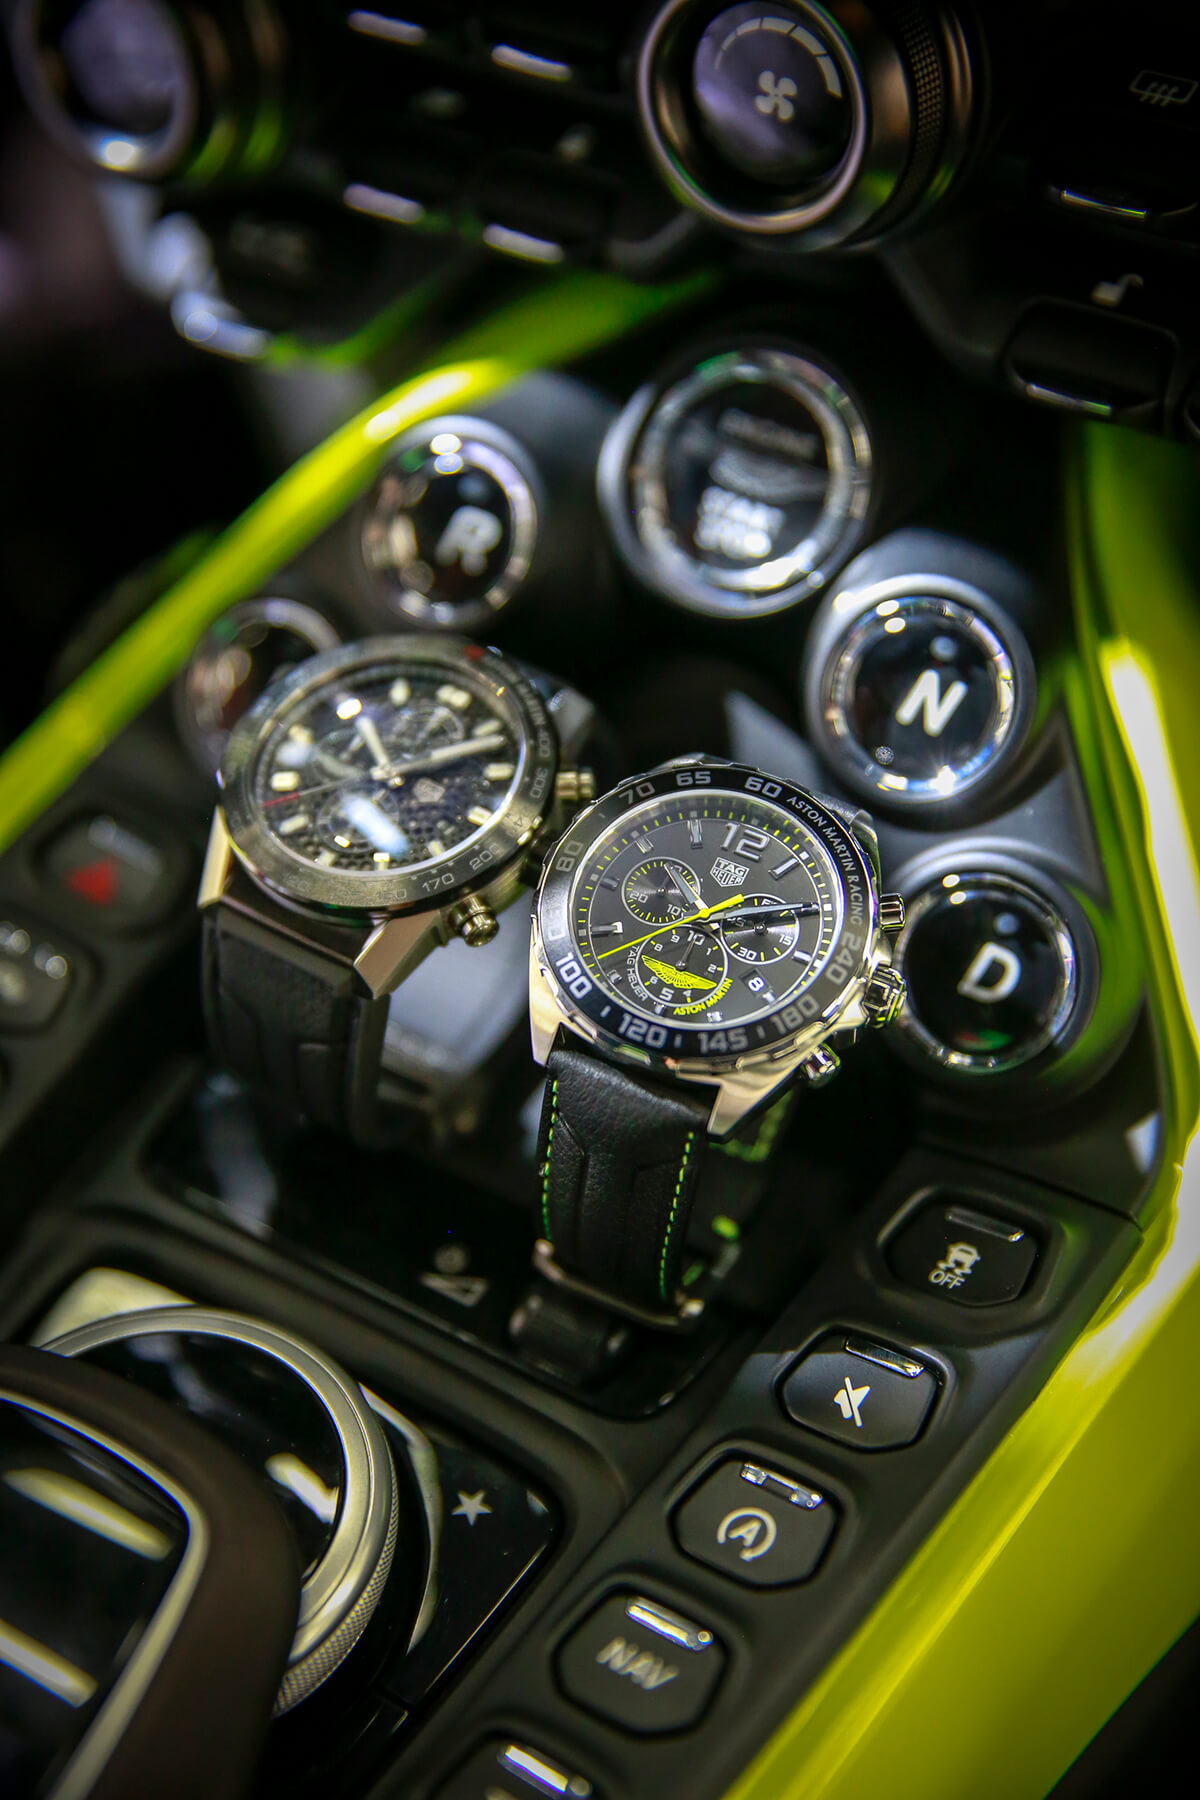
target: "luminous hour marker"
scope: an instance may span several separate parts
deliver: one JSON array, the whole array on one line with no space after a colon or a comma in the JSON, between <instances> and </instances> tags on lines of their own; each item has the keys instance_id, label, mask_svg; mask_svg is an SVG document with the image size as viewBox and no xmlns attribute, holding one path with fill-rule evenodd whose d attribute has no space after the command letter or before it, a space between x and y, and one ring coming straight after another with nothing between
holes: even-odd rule
<instances>
[{"instance_id":1,"label":"luminous hour marker","mask_svg":"<svg viewBox=\"0 0 1200 1800\"><path fill-rule=\"evenodd\" d=\"M439 839L432 837L427 840L427 850L430 856L437 857L441 856L445 854L445 846Z\"/></svg>"},{"instance_id":2,"label":"luminous hour marker","mask_svg":"<svg viewBox=\"0 0 1200 1800\"><path fill-rule=\"evenodd\" d=\"M391 860L390 853L386 851L377 851L373 853L373 861L378 865L384 866L390 864Z\"/></svg>"},{"instance_id":3,"label":"luminous hour marker","mask_svg":"<svg viewBox=\"0 0 1200 1800\"><path fill-rule=\"evenodd\" d=\"M591 928L591 937L614 936L623 935L623 925L621 920L607 923L597 924Z\"/></svg>"},{"instance_id":4,"label":"luminous hour marker","mask_svg":"<svg viewBox=\"0 0 1200 1800\"><path fill-rule=\"evenodd\" d=\"M465 711L471 704L472 696L469 691L451 684L444 684L437 689L436 693L437 699L445 705L459 711Z\"/></svg>"},{"instance_id":5,"label":"luminous hour marker","mask_svg":"<svg viewBox=\"0 0 1200 1800\"><path fill-rule=\"evenodd\" d=\"M392 684L389 691L389 697L393 705L397 707L404 706L409 700L411 696L411 686L408 680L403 678L398 678Z\"/></svg>"},{"instance_id":6,"label":"luminous hour marker","mask_svg":"<svg viewBox=\"0 0 1200 1800\"><path fill-rule=\"evenodd\" d=\"M773 879L778 879L798 865L800 858L794 854L769 871Z\"/></svg>"},{"instance_id":7,"label":"luminous hour marker","mask_svg":"<svg viewBox=\"0 0 1200 1800\"><path fill-rule=\"evenodd\" d=\"M300 785L300 775L294 771L278 770L271 775L270 786L274 791L283 793L292 792L298 789Z\"/></svg>"},{"instance_id":8,"label":"luminous hour marker","mask_svg":"<svg viewBox=\"0 0 1200 1800\"><path fill-rule=\"evenodd\" d=\"M336 861L336 856L330 849L322 849L317 855L315 860L319 865L327 867L333 865Z\"/></svg>"},{"instance_id":9,"label":"luminous hour marker","mask_svg":"<svg viewBox=\"0 0 1200 1800\"><path fill-rule=\"evenodd\" d=\"M510 762L494 762L486 765L484 771L484 779L489 782L510 780L514 772L514 764Z\"/></svg>"},{"instance_id":10,"label":"luminous hour marker","mask_svg":"<svg viewBox=\"0 0 1200 1800\"><path fill-rule=\"evenodd\" d=\"M688 819L688 832L690 840L695 844L700 844L702 841L702 827L701 822L698 818L692 817Z\"/></svg>"},{"instance_id":11,"label":"luminous hour marker","mask_svg":"<svg viewBox=\"0 0 1200 1800\"><path fill-rule=\"evenodd\" d=\"M644 837L635 838L635 843L637 847L643 854L649 852L652 848L652 841Z\"/></svg>"},{"instance_id":12,"label":"luminous hour marker","mask_svg":"<svg viewBox=\"0 0 1200 1800\"><path fill-rule=\"evenodd\" d=\"M336 708L337 716L343 720L348 720L358 715L361 711L361 700L353 696L343 699Z\"/></svg>"},{"instance_id":13,"label":"luminous hour marker","mask_svg":"<svg viewBox=\"0 0 1200 1800\"><path fill-rule=\"evenodd\" d=\"M290 739L302 744L311 744L314 740L314 734L310 728L302 724L297 723L290 726L287 734Z\"/></svg>"},{"instance_id":14,"label":"luminous hour marker","mask_svg":"<svg viewBox=\"0 0 1200 1800\"><path fill-rule=\"evenodd\" d=\"M281 822L277 828L280 835L291 835L307 827L311 823L308 814L298 813L292 815Z\"/></svg>"},{"instance_id":15,"label":"luminous hour marker","mask_svg":"<svg viewBox=\"0 0 1200 1800\"><path fill-rule=\"evenodd\" d=\"M468 821L477 826L481 827L489 823L493 816L492 812L487 808L481 805L477 805L470 808L466 815Z\"/></svg>"}]
</instances>

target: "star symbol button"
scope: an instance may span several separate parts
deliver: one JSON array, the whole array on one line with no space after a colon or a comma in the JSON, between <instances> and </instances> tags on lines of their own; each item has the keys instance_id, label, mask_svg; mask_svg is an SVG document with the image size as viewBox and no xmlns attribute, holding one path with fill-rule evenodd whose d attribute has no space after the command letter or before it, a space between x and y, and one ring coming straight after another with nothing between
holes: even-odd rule
<instances>
[{"instance_id":1,"label":"star symbol button","mask_svg":"<svg viewBox=\"0 0 1200 1800\"><path fill-rule=\"evenodd\" d=\"M491 1513L493 1509L486 1504L485 1489L469 1495L458 1490L459 1505L453 1510L452 1517L463 1516L472 1527L480 1515Z\"/></svg>"}]
</instances>

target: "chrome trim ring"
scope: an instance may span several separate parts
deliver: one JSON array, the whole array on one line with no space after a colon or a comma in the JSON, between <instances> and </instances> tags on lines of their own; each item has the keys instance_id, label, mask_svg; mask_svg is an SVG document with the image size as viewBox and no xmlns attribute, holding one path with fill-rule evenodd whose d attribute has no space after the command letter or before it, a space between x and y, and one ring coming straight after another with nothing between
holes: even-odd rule
<instances>
[{"instance_id":1,"label":"chrome trim ring","mask_svg":"<svg viewBox=\"0 0 1200 1800\"><path fill-rule=\"evenodd\" d=\"M691 370L665 387L649 383L635 394L606 436L598 466L598 496L614 542L633 571L647 585L691 611L720 618L753 618L778 613L819 591L854 548L870 505L873 458L870 435L858 407L838 377L808 353L779 345L753 344L705 355ZM710 567L681 548L669 524L665 472L669 439L693 406L722 387L738 384L772 387L793 397L811 414L824 440L829 480L820 514L803 540L765 562L742 569Z\"/></svg>"},{"instance_id":2,"label":"chrome trim ring","mask_svg":"<svg viewBox=\"0 0 1200 1800\"><path fill-rule=\"evenodd\" d=\"M44 1348L64 1356L83 1355L102 1346L141 1336L199 1334L241 1343L278 1360L310 1389L325 1411L341 1448L345 1473L338 1511L325 1551L302 1584L297 1627L275 1710L280 1715L311 1694L336 1668L356 1642L376 1606L390 1570L398 1528L398 1490L390 1453L376 1418L353 1379L315 1347L253 1319L225 1311L175 1305L99 1321L51 1341Z\"/></svg>"},{"instance_id":3,"label":"chrome trim ring","mask_svg":"<svg viewBox=\"0 0 1200 1800\"><path fill-rule=\"evenodd\" d=\"M693 9L693 0L669 0L651 23L639 53L636 72L636 90L639 116L647 146L669 188L685 205L721 226L758 235L776 236L810 229L838 210L858 181L868 142L870 114L859 64L834 17L805 0L787 0L788 9L801 13L817 27L845 82L851 106L851 138L837 168L807 201L794 198L776 208L761 209L727 204L709 192L688 167L687 154L693 138L681 93L666 77L672 38L684 22L682 15Z\"/></svg>"},{"instance_id":4,"label":"chrome trim ring","mask_svg":"<svg viewBox=\"0 0 1200 1800\"><path fill-rule=\"evenodd\" d=\"M893 966L903 975L905 954L919 922L938 904L949 904L945 889L949 879L959 884L955 891L983 889L1014 897L1029 909L1046 930L1058 952L1062 976L1053 1012L1040 1030L1011 1053L991 1056L975 1055L951 1049L924 1025L913 1009L910 986L896 1021L902 1032L944 1070L970 1077L998 1075L1028 1063L1052 1046L1061 1044L1072 1024L1080 991L1080 958L1073 934L1048 897L1023 880L982 867L964 869L934 879L914 898L906 900L906 920L893 948Z\"/></svg>"},{"instance_id":5,"label":"chrome trim ring","mask_svg":"<svg viewBox=\"0 0 1200 1800\"><path fill-rule=\"evenodd\" d=\"M916 572L888 578L860 589L849 588L832 596L810 643L811 664L805 684L809 732L817 748L855 791L876 805L915 810L956 803L999 775L1019 751L1035 708L1036 676L1032 657L1019 630L981 589L947 575ZM893 617L922 618L937 615L962 628L981 649L992 672L995 697L992 720L984 739L960 767L922 779L890 773L853 735L850 725L856 679L868 650L883 637Z\"/></svg>"},{"instance_id":6,"label":"chrome trim ring","mask_svg":"<svg viewBox=\"0 0 1200 1800\"><path fill-rule=\"evenodd\" d=\"M478 597L460 602L432 599L419 589L407 587L386 567L372 565L367 556L368 538L389 470L384 469L374 482L357 515L356 532L364 584L370 603L384 626L394 629L398 619L427 630L473 631L488 627L528 577L538 539L539 518L544 506L540 482L522 447L510 434L487 421L465 416L448 415L422 422L396 440L389 455L389 465L412 449L429 449L440 434L452 434L460 439L459 454L467 470L480 469L502 490L509 514L510 547L504 565Z\"/></svg>"}]
</instances>

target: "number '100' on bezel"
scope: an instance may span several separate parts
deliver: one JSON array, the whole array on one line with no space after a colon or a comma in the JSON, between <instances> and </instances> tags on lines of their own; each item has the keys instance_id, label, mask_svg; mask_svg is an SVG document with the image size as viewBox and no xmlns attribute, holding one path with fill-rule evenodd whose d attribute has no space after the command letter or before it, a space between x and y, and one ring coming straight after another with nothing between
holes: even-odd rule
<instances>
[{"instance_id":1,"label":"number '100' on bezel","mask_svg":"<svg viewBox=\"0 0 1200 1800\"><path fill-rule=\"evenodd\" d=\"M711 764L668 768L628 779L581 814L547 858L536 913L541 963L569 1018L586 1037L633 1061L712 1071L742 1065L820 1040L860 994L868 976L878 929L878 899L867 859L845 823L807 791L748 766ZM812 839L834 872L841 901L836 929L818 970L797 995L781 997L778 1007L749 1021L718 1027L702 1018L656 1017L636 1006L627 1008L588 973L576 934L579 886L611 840L636 815L659 804L665 813L691 796L701 801L706 816L718 815L724 804L742 798L776 808Z\"/></svg>"}]
</instances>

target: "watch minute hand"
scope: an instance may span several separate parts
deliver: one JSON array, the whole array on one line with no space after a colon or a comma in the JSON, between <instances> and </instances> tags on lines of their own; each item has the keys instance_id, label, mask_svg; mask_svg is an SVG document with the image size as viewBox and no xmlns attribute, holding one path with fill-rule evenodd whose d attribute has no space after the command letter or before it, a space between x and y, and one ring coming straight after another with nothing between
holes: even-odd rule
<instances>
[{"instance_id":1,"label":"watch minute hand","mask_svg":"<svg viewBox=\"0 0 1200 1800\"><path fill-rule=\"evenodd\" d=\"M387 764L382 773L387 778L440 766L458 759L502 748L504 743L503 734L492 733L431 750L421 757Z\"/></svg>"},{"instance_id":2,"label":"watch minute hand","mask_svg":"<svg viewBox=\"0 0 1200 1800\"><path fill-rule=\"evenodd\" d=\"M723 925L729 924L734 918L750 920L760 917L787 913L798 917L818 914L821 909L816 903L797 903L791 906L783 902L766 906L744 906L736 913L731 913L719 922Z\"/></svg>"},{"instance_id":3,"label":"watch minute hand","mask_svg":"<svg viewBox=\"0 0 1200 1800\"><path fill-rule=\"evenodd\" d=\"M621 943L606 951L598 953L598 959L635 947L650 940L668 929L673 929L708 917L712 914L723 911L744 901L745 896L738 894L712 907L704 907L692 914L677 920L668 921L639 938Z\"/></svg>"}]
</instances>

